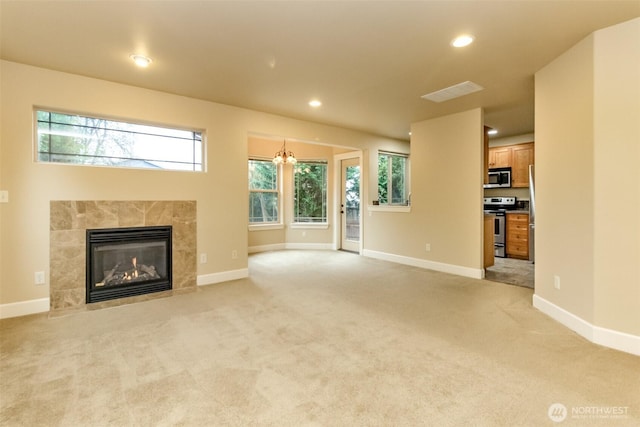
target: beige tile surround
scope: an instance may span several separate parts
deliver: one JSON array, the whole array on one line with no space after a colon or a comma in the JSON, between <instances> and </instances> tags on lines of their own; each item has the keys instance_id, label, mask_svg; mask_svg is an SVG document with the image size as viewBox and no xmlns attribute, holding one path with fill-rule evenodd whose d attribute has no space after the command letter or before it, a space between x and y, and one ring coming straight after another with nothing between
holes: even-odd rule
<instances>
[{"instance_id":1,"label":"beige tile surround","mask_svg":"<svg viewBox=\"0 0 640 427\"><path fill-rule=\"evenodd\" d=\"M163 297L177 292L195 290L197 269L196 244L197 216L196 201L50 201L50 309L52 313L87 308L92 305L97 307L129 303L151 298ZM86 229L149 226L171 225L173 230L172 241L173 277L172 290L158 293L87 305L85 298L86 258Z\"/></svg>"}]
</instances>

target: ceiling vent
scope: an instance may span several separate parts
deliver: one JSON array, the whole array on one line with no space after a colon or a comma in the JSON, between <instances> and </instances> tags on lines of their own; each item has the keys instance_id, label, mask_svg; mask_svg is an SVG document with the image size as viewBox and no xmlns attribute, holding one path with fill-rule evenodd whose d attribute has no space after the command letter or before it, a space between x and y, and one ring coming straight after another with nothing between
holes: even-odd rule
<instances>
[{"instance_id":1,"label":"ceiling vent","mask_svg":"<svg viewBox=\"0 0 640 427\"><path fill-rule=\"evenodd\" d=\"M421 96L421 98L429 100L435 102L442 102L476 92L484 89L483 87L473 82L469 81L466 81L431 93Z\"/></svg>"}]
</instances>

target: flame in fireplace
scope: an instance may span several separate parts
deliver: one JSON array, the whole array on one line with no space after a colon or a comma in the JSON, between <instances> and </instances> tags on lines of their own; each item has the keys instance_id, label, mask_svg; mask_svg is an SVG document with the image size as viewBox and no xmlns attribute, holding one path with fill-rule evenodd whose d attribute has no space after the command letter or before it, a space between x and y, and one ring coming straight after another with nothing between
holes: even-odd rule
<instances>
[{"instance_id":1,"label":"flame in fireplace","mask_svg":"<svg viewBox=\"0 0 640 427\"><path fill-rule=\"evenodd\" d=\"M131 257L131 263L127 266L126 270L118 270L121 265L119 262L107 273L102 281L95 284L96 287L101 287L107 285L117 285L130 282L160 278L160 276L156 271L156 267L152 265L138 264L137 257Z\"/></svg>"}]
</instances>

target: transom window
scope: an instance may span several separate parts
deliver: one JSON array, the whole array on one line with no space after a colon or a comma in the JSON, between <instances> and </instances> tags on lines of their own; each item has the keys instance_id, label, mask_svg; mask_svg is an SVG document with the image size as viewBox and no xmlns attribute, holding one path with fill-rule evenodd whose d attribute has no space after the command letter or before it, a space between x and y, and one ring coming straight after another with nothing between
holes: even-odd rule
<instances>
[{"instance_id":1,"label":"transom window","mask_svg":"<svg viewBox=\"0 0 640 427\"><path fill-rule=\"evenodd\" d=\"M327 162L311 161L299 161L294 168L294 223L327 223Z\"/></svg>"},{"instance_id":2,"label":"transom window","mask_svg":"<svg viewBox=\"0 0 640 427\"><path fill-rule=\"evenodd\" d=\"M103 118L68 114L43 110L36 110L37 132L37 161L42 162L121 167L175 170L203 171L203 132L112 120Z\"/></svg>"},{"instance_id":3,"label":"transom window","mask_svg":"<svg viewBox=\"0 0 640 427\"><path fill-rule=\"evenodd\" d=\"M408 156L403 154L390 153L380 151L378 157L378 196L380 205L408 205L407 175L407 170Z\"/></svg>"},{"instance_id":4,"label":"transom window","mask_svg":"<svg viewBox=\"0 0 640 427\"><path fill-rule=\"evenodd\" d=\"M249 224L267 224L279 223L279 210L280 198L278 170L277 166L270 160L250 159L248 165L249 199Z\"/></svg>"}]
</instances>

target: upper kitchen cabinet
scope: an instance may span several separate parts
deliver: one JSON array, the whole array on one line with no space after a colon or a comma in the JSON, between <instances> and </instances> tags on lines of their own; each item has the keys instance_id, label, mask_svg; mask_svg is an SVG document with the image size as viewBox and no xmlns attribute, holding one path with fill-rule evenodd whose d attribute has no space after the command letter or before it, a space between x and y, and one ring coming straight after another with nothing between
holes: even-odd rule
<instances>
[{"instance_id":1,"label":"upper kitchen cabinet","mask_svg":"<svg viewBox=\"0 0 640 427\"><path fill-rule=\"evenodd\" d=\"M488 153L488 168L508 167L512 166L512 150L511 146L505 146L501 147L497 147L489 148Z\"/></svg>"},{"instance_id":2,"label":"upper kitchen cabinet","mask_svg":"<svg viewBox=\"0 0 640 427\"><path fill-rule=\"evenodd\" d=\"M525 188L529 186L529 165L534 165L534 142L488 148L487 164L489 168L508 167L512 167L512 187L519 188Z\"/></svg>"},{"instance_id":3,"label":"upper kitchen cabinet","mask_svg":"<svg viewBox=\"0 0 640 427\"><path fill-rule=\"evenodd\" d=\"M529 187L529 166L534 164L534 143L528 143L526 144L519 144L512 147L512 187Z\"/></svg>"}]
</instances>

